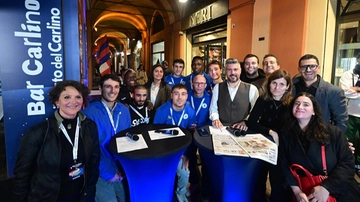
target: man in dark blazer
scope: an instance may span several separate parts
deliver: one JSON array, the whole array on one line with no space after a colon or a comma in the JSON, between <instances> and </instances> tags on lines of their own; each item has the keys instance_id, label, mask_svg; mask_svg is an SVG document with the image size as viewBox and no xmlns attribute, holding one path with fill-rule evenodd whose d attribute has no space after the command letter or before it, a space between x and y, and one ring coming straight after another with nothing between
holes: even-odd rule
<instances>
[{"instance_id":1,"label":"man in dark blazer","mask_svg":"<svg viewBox=\"0 0 360 202\"><path fill-rule=\"evenodd\" d=\"M311 94L316 98L320 105L322 110L324 120L328 123L338 126L345 134L348 117L346 105L346 99L344 93L342 89L323 80L319 74L317 73L321 70L318 58L314 55L310 54L306 54L299 59L298 68L299 74L293 78L293 85L294 83L293 94L295 95L300 92L307 92Z\"/></svg>"}]
</instances>

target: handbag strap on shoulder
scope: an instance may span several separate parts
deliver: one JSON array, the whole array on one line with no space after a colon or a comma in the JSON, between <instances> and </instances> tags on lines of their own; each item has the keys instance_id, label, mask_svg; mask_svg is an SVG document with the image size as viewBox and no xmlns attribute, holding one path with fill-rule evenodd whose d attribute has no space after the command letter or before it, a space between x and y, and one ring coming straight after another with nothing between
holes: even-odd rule
<instances>
[{"instance_id":1,"label":"handbag strap on shoulder","mask_svg":"<svg viewBox=\"0 0 360 202\"><path fill-rule=\"evenodd\" d=\"M328 173L327 172L326 162L325 147L323 144L321 147L322 162L323 170L326 177Z\"/></svg>"}]
</instances>

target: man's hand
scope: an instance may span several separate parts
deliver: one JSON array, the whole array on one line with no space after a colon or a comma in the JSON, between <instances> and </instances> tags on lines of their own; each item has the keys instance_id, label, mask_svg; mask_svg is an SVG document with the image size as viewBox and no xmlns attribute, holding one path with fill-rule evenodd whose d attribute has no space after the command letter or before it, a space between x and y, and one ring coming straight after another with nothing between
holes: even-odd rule
<instances>
[{"instance_id":1,"label":"man's hand","mask_svg":"<svg viewBox=\"0 0 360 202\"><path fill-rule=\"evenodd\" d=\"M219 119L215 119L217 120L212 121L212 126L219 129L223 128L223 125Z\"/></svg>"},{"instance_id":2,"label":"man's hand","mask_svg":"<svg viewBox=\"0 0 360 202\"><path fill-rule=\"evenodd\" d=\"M152 110L154 107L153 103L149 100L147 102L147 106L148 110Z\"/></svg>"},{"instance_id":3,"label":"man's hand","mask_svg":"<svg viewBox=\"0 0 360 202\"><path fill-rule=\"evenodd\" d=\"M109 181L112 182L120 181L124 178L123 177L120 173L116 173L115 176Z\"/></svg>"},{"instance_id":4,"label":"man's hand","mask_svg":"<svg viewBox=\"0 0 360 202\"><path fill-rule=\"evenodd\" d=\"M353 155L355 151L355 146L354 148L353 143L349 142L348 143L349 147Z\"/></svg>"},{"instance_id":5,"label":"man's hand","mask_svg":"<svg viewBox=\"0 0 360 202\"><path fill-rule=\"evenodd\" d=\"M241 121L232 125L232 128L239 129L243 131L247 131L248 127L246 125L245 121Z\"/></svg>"}]
</instances>

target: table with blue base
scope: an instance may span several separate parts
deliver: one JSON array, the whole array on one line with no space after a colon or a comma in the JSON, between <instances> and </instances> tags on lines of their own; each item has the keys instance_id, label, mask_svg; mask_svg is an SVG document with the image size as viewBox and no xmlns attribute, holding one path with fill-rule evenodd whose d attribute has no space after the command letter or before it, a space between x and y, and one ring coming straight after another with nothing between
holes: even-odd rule
<instances>
[{"instance_id":1,"label":"table with blue base","mask_svg":"<svg viewBox=\"0 0 360 202\"><path fill-rule=\"evenodd\" d=\"M253 191L261 165L263 164L263 161L248 157L241 157L221 155L215 155L214 153L211 135L206 137L202 137L196 131L194 134L194 143L198 146L200 155L201 155L207 170L210 179L212 191L210 197L211 201L222 202L247 202L251 201ZM210 133L208 125L204 127Z\"/></svg>"},{"instance_id":2,"label":"table with blue base","mask_svg":"<svg viewBox=\"0 0 360 202\"><path fill-rule=\"evenodd\" d=\"M185 134L186 135L177 137L158 140L151 140L149 136L148 131L167 128L172 128L175 126L169 125L156 125L150 124L137 126L118 133L111 139L108 147L109 151L119 160L124 169L129 186L130 196L130 201L135 202L154 201L169 202L173 201L174 186L177 167L182 155L192 140L192 135L188 130L182 129ZM147 145L149 148L121 153L117 153L116 138L125 136L126 132L129 132L135 134L142 134Z\"/></svg>"}]
</instances>

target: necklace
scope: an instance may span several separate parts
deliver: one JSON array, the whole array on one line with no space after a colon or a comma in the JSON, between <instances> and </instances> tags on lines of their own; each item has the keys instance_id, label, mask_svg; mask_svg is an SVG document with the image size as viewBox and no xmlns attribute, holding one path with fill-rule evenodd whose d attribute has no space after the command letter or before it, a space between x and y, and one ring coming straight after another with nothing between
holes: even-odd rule
<instances>
[{"instance_id":1,"label":"necklace","mask_svg":"<svg viewBox=\"0 0 360 202\"><path fill-rule=\"evenodd\" d=\"M277 105L274 99L272 99L274 105L276 109L276 110L281 106L282 106L282 103L280 103L280 105Z\"/></svg>"}]
</instances>

